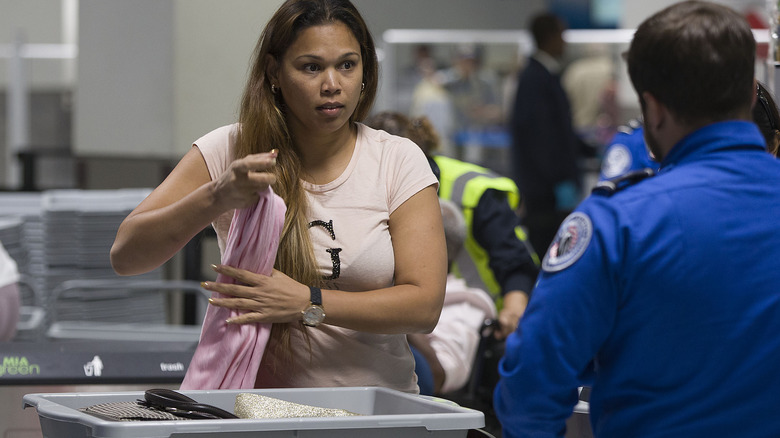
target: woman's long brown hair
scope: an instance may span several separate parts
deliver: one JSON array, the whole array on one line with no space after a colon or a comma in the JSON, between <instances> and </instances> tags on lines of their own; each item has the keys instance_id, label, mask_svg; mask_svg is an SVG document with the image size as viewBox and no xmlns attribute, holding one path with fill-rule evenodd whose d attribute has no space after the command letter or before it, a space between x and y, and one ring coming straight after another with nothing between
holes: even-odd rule
<instances>
[{"instance_id":1,"label":"woman's long brown hair","mask_svg":"<svg viewBox=\"0 0 780 438\"><path fill-rule=\"evenodd\" d=\"M273 94L268 70L270 57L280 64L286 51L304 29L314 26L337 22L342 22L351 30L361 47L364 89L359 102L349 122L363 120L370 110L376 95L378 76L378 66L373 39L363 19L355 7L347 0L287 0L275 13L260 36L253 55L250 75L241 100L236 151L236 159L252 154L278 149L277 163L273 171L277 178L274 190L286 202L287 210L275 264L275 268L301 283L312 286L322 285L322 278L318 270L308 229L306 193L301 183L301 159L287 126L284 98L278 90ZM285 324L274 324L272 336L281 341L278 345L289 346L289 326ZM289 350L281 353L289 357Z\"/></svg>"}]
</instances>

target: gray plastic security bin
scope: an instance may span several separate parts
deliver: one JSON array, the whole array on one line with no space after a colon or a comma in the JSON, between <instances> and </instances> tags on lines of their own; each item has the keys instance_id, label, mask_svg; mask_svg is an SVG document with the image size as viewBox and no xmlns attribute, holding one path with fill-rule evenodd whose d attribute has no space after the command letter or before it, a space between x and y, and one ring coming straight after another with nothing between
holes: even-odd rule
<instances>
[{"instance_id":1,"label":"gray plastic security bin","mask_svg":"<svg viewBox=\"0 0 780 438\"><path fill-rule=\"evenodd\" d=\"M466 437L468 430L484 427L484 413L461 407L449 401L410 394L379 387L355 387L350 388L318 388L188 391L180 391L195 400L233 412L238 393L255 393L291 402L327 408L344 409L361 415L358 416L321 418L257 419L121 422L108 421L79 411L80 408L103 403L130 401L143 398L143 392L28 394L23 397L24 407L36 407L44 438L86 437L105 438L167 438L250 437L271 438L294 437L299 438L404 437L447 438Z\"/></svg>"}]
</instances>

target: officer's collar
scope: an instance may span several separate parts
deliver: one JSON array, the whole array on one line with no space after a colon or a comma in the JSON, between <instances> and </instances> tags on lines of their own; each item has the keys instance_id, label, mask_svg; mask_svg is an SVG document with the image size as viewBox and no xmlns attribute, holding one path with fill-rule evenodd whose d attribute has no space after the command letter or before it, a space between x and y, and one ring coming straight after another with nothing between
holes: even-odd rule
<instances>
[{"instance_id":1,"label":"officer's collar","mask_svg":"<svg viewBox=\"0 0 780 438\"><path fill-rule=\"evenodd\" d=\"M753 122L737 120L710 124L691 133L676 144L662 161L660 172L664 172L684 162L695 159L701 155L724 149L739 148L765 150L764 140L757 126Z\"/></svg>"}]
</instances>

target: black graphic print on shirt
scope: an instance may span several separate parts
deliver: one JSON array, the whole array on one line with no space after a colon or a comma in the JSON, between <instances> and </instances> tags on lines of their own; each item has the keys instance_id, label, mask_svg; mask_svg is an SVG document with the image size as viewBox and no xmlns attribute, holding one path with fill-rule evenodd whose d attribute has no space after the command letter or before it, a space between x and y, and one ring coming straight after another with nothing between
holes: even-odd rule
<instances>
[{"instance_id":1,"label":"black graphic print on shirt","mask_svg":"<svg viewBox=\"0 0 780 438\"><path fill-rule=\"evenodd\" d=\"M322 277L326 280L334 280L340 277L340 257L339 255L343 248L329 248L325 250L331 255L332 267L332 274ZM324 228L327 230L332 240L336 240L332 219L326 222L321 220L314 220L309 223L309 228L316 226Z\"/></svg>"}]
</instances>

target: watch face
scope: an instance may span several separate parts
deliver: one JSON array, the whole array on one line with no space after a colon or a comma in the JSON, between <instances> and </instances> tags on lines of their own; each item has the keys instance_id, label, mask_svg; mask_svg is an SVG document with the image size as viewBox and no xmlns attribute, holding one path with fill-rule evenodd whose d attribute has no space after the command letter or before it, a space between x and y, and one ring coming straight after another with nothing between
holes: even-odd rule
<instances>
[{"instance_id":1,"label":"watch face","mask_svg":"<svg viewBox=\"0 0 780 438\"><path fill-rule=\"evenodd\" d=\"M325 315L324 309L320 306L316 305L311 305L303 311L303 324L310 326L316 326L321 323L324 319Z\"/></svg>"}]
</instances>

